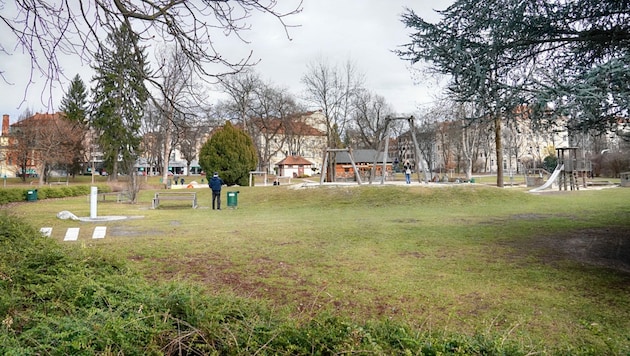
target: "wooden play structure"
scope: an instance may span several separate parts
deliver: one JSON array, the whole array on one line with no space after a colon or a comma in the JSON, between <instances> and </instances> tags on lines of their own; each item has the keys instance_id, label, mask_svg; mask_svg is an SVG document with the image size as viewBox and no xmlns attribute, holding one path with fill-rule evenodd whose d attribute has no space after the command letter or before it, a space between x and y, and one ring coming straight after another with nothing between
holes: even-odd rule
<instances>
[{"instance_id":1,"label":"wooden play structure","mask_svg":"<svg viewBox=\"0 0 630 356\"><path fill-rule=\"evenodd\" d=\"M568 147L564 148L556 148L557 156L558 159L557 164L564 167L558 177L558 184L559 190L575 190L579 190L579 186L577 182L578 178L578 172L577 147ZM583 185L586 185L585 181Z\"/></svg>"}]
</instances>

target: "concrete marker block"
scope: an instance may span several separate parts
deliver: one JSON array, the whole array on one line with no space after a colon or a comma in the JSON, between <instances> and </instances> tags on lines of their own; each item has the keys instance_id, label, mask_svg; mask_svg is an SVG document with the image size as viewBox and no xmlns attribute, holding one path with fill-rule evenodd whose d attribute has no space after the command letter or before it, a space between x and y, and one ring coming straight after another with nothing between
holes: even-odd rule
<instances>
[{"instance_id":1,"label":"concrete marker block","mask_svg":"<svg viewBox=\"0 0 630 356\"><path fill-rule=\"evenodd\" d=\"M64 241L77 241L80 229L81 228L68 228L64 238Z\"/></svg>"}]
</instances>

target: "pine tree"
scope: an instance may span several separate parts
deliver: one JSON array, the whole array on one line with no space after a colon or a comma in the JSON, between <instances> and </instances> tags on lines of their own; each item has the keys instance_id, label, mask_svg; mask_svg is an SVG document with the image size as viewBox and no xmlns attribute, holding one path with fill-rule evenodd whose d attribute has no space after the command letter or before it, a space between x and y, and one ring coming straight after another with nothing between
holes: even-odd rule
<instances>
[{"instance_id":1,"label":"pine tree","mask_svg":"<svg viewBox=\"0 0 630 356\"><path fill-rule=\"evenodd\" d=\"M249 172L255 169L257 165L257 154L251 137L241 130L237 129L228 120L223 128L216 132L204 145L201 149L199 155L199 162L202 169L209 175L214 172L218 172L225 183L229 185L237 184L243 186L248 185Z\"/></svg>"},{"instance_id":2,"label":"pine tree","mask_svg":"<svg viewBox=\"0 0 630 356\"><path fill-rule=\"evenodd\" d=\"M88 109L87 94L87 89L81 77L77 74L72 80L69 88L61 102L59 111L63 113L65 117L75 122L87 125L88 116L87 118Z\"/></svg>"},{"instance_id":3,"label":"pine tree","mask_svg":"<svg viewBox=\"0 0 630 356\"><path fill-rule=\"evenodd\" d=\"M141 139L138 134L148 94L144 81L148 74L146 56L143 48L138 47L138 36L129 30L127 26L123 25L108 36L107 41L111 48L103 47L96 56L97 65L93 68L96 72L93 81L97 84L93 89L93 108L91 118L92 127L97 131L104 156L105 165L110 169L114 180L119 172L118 162L121 157L125 167L130 167L137 156Z\"/></svg>"},{"instance_id":4,"label":"pine tree","mask_svg":"<svg viewBox=\"0 0 630 356\"><path fill-rule=\"evenodd\" d=\"M73 175L81 170L81 164L87 160L86 149L88 148L84 146L85 138L88 133L88 119L87 115L88 111L87 92L87 88L78 73L72 80L69 88L62 100L59 110L63 116L73 127L75 132L81 133L74 137L68 137L68 145L72 147L73 154L71 171Z\"/></svg>"}]
</instances>

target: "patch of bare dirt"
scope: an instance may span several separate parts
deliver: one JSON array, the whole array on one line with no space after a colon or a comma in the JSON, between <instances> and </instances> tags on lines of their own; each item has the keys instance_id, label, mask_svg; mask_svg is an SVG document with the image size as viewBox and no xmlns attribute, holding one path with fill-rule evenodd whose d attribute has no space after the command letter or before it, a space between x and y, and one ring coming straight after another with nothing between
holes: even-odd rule
<instances>
[{"instance_id":1,"label":"patch of bare dirt","mask_svg":"<svg viewBox=\"0 0 630 356\"><path fill-rule=\"evenodd\" d=\"M545 262L552 263L562 260L570 260L589 265L607 268L626 274L630 274L630 229L623 227L607 227L605 228L594 228L569 231L560 235L546 235L524 242L518 242L520 248L524 248L529 251L536 250L540 251L541 257Z\"/></svg>"}]
</instances>

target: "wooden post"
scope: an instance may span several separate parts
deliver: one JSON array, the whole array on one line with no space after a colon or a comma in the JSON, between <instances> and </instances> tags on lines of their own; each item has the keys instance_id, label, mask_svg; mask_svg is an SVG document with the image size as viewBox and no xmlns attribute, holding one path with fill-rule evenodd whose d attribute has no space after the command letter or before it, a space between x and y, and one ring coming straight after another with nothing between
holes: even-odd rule
<instances>
[{"instance_id":1,"label":"wooden post","mask_svg":"<svg viewBox=\"0 0 630 356\"><path fill-rule=\"evenodd\" d=\"M383 156L382 171L381 184L384 184L385 178L386 167L388 158L389 140L389 123L390 117L386 118L385 137L385 144Z\"/></svg>"},{"instance_id":2,"label":"wooden post","mask_svg":"<svg viewBox=\"0 0 630 356\"><path fill-rule=\"evenodd\" d=\"M320 177L320 185L322 185L326 176L327 172L327 168L329 151L328 147L325 151L324 149L324 156L321 174Z\"/></svg>"},{"instance_id":3,"label":"wooden post","mask_svg":"<svg viewBox=\"0 0 630 356\"><path fill-rule=\"evenodd\" d=\"M359 185L363 184L362 183L359 173L358 169L354 161L351 148L341 149L335 149L327 148L325 153L323 166L323 170L328 169L324 167L328 166L327 165L328 159L329 154L333 152L341 152L345 151L348 152L351 163L352 166ZM326 171L322 171L322 173L320 179L320 185L323 184L324 178L326 175Z\"/></svg>"}]
</instances>

